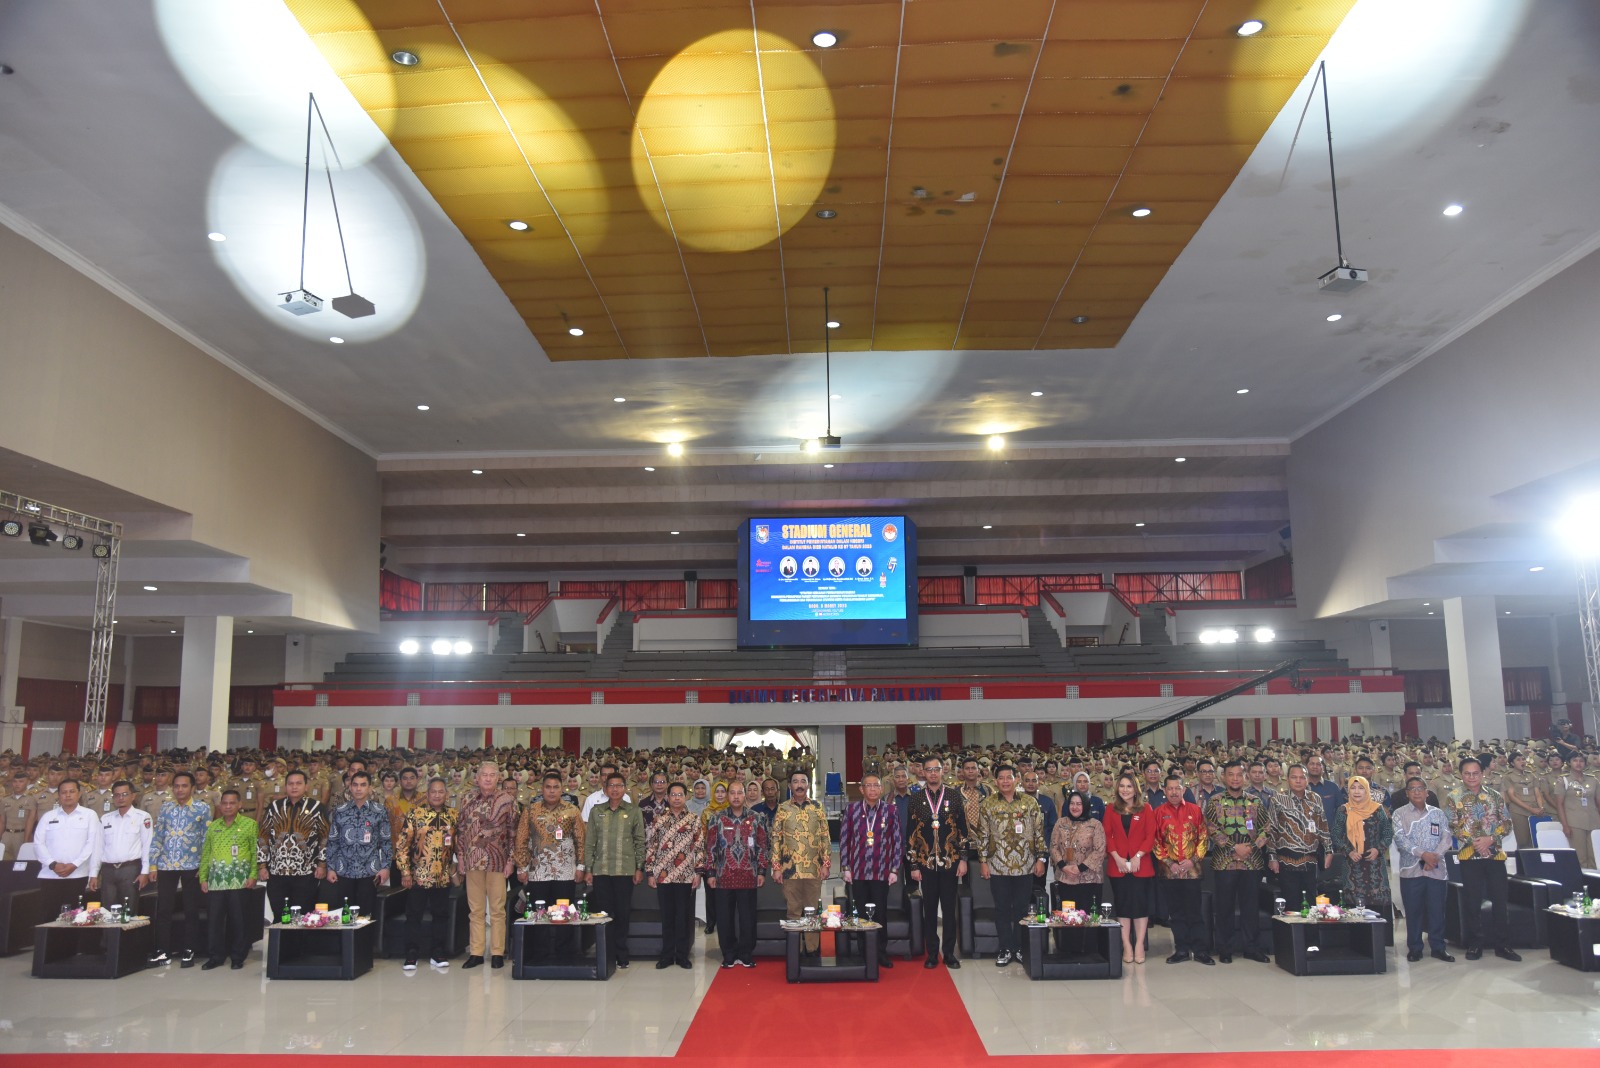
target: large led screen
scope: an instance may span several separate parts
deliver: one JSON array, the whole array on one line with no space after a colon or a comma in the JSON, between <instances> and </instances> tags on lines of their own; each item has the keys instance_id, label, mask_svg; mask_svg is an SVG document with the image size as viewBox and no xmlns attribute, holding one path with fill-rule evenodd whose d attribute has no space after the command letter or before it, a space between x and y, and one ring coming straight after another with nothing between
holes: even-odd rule
<instances>
[{"instance_id":1,"label":"large led screen","mask_svg":"<svg viewBox=\"0 0 1600 1068\"><path fill-rule=\"evenodd\" d=\"M740 564L739 645L749 647L877 645L914 645L917 641L915 527L903 516L750 518L740 528Z\"/></svg>"}]
</instances>

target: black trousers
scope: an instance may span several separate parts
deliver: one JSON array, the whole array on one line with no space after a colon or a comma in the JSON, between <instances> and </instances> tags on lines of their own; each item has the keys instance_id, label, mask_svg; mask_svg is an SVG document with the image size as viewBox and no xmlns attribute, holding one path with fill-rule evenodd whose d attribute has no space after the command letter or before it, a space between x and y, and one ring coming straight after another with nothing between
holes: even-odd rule
<instances>
[{"instance_id":1,"label":"black trousers","mask_svg":"<svg viewBox=\"0 0 1600 1068\"><path fill-rule=\"evenodd\" d=\"M954 869L923 868L920 885L922 889L923 930L927 958L937 960L941 950L940 940L936 935L938 918L942 908L944 918L942 937L942 953L945 959L956 959L958 955L959 927L958 896L958 880Z\"/></svg>"},{"instance_id":2,"label":"black trousers","mask_svg":"<svg viewBox=\"0 0 1600 1068\"><path fill-rule=\"evenodd\" d=\"M211 890L205 894L208 934L208 959L220 962L225 956L234 962L243 962L251 949L245 922L245 910L249 902L249 895L242 889L230 890Z\"/></svg>"},{"instance_id":3,"label":"black trousers","mask_svg":"<svg viewBox=\"0 0 1600 1068\"><path fill-rule=\"evenodd\" d=\"M874 907L873 916L875 921L885 925L885 930L879 938L879 959L888 959L890 955L887 944L887 936L889 884L887 880L872 880L856 878L852 882L849 889L852 904L864 919L868 914L866 906L871 903Z\"/></svg>"},{"instance_id":4,"label":"black trousers","mask_svg":"<svg viewBox=\"0 0 1600 1068\"><path fill-rule=\"evenodd\" d=\"M334 896L346 906L357 906L363 916L376 918L377 885L373 877L367 875L347 877L341 875L336 883L331 884L330 888Z\"/></svg>"},{"instance_id":5,"label":"black trousers","mask_svg":"<svg viewBox=\"0 0 1600 1068\"><path fill-rule=\"evenodd\" d=\"M707 936L713 933L717 925L717 903L720 895L708 889L705 899L705 928Z\"/></svg>"},{"instance_id":6,"label":"black trousers","mask_svg":"<svg viewBox=\"0 0 1600 1068\"><path fill-rule=\"evenodd\" d=\"M1215 870L1214 875L1214 894L1213 901L1216 951L1225 954L1246 951L1259 952L1259 914L1258 889L1261 879L1261 872L1252 870Z\"/></svg>"},{"instance_id":7,"label":"black trousers","mask_svg":"<svg viewBox=\"0 0 1600 1068\"><path fill-rule=\"evenodd\" d=\"M1460 862L1458 866L1461 878L1463 907L1465 912L1463 937L1468 948L1505 947L1508 934L1507 915L1507 872L1504 862L1477 858ZM1488 922L1484 920L1482 906L1486 898L1491 904L1491 916Z\"/></svg>"},{"instance_id":8,"label":"black trousers","mask_svg":"<svg viewBox=\"0 0 1600 1068\"><path fill-rule=\"evenodd\" d=\"M662 945L659 960L679 963L688 962L694 939L694 890L690 883L671 883L661 882L656 886L662 926Z\"/></svg>"},{"instance_id":9,"label":"black trousers","mask_svg":"<svg viewBox=\"0 0 1600 1068\"><path fill-rule=\"evenodd\" d=\"M43 917L50 922L56 920L62 907L68 905L75 907L87 893L88 876L63 879L39 879L35 881L41 903Z\"/></svg>"},{"instance_id":10,"label":"black trousers","mask_svg":"<svg viewBox=\"0 0 1600 1068\"><path fill-rule=\"evenodd\" d=\"M755 888L739 889L724 889L720 887L707 897L716 897L719 929L718 935L724 964L737 961L752 962L756 941L756 912L757 892Z\"/></svg>"},{"instance_id":11,"label":"black trousers","mask_svg":"<svg viewBox=\"0 0 1600 1068\"><path fill-rule=\"evenodd\" d=\"M317 902L318 882L314 874L296 875L269 875L267 879L267 893L274 919L279 919L287 908L299 907L303 913L310 913Z\"/></svg>"},{"instance_id":12,"label":"black trousers","mask_svg":"<svg viewBox=\"0 0 1600 1068\"><path fill-rule=\"evenodd\" d=\"M197 870L162 870L157 872L156 944L158 948L164 949L173 954L193 952L198 948L199 916L201 905L201 893ZM174 903L180 900L184 919L178 942L173 941L172 935Z\"/></svg>"},{"instance_id":13,"label":"black trousers","mask_svg":"<svg viewBox=\"0 0 1600 1068\"><path fill-rule=\"evenodd\" d=\"M1020 951L1020 923L1027 913L1033 892L1033 878L1031 874L1013 876L993 875L989 879L994 900L999 952L1016 953Z\"/></svg>"},{"instance_id":14,"label":"black trousers","mask_svg":"<svg viewBox=\"0 0 1600 1068\"><path fill-rule=\"evenodd\" d=\"M1318 877L1321 870L1319 861L1314 859L1305 864L1296 866L1280 863L1277 878L1279 890L1278 896L1284 898L1286 911L1297 912L1304 906L1314 905L1318 892Z\"/></svg>"},{"instance_id":15,"label":"black trousers","mask_svg":"<svg viewBox=\"0 0 1600 1068\"><path fill-rule=\"evenodd\" d=\"M616 962L623 963L630 961L626 943L628 938L634 882L632 876L620 875L594 875L590 902L591 911L605 911L612 919L607 935L608 950Z\"/></svg>"},{"instance_id":16,"label":"black trousers","mask_svg":"<svg viewBox=\"0 0 1600 1068\"><path fill-rule=\"evenodd\" d=\"M1169 911L1169 925L1173 935L1176 952L1185 952L1193 954L1206 954L1209 949L1201 908L1202 879L1159 879Z\"/></svg>"},{"instance_id":17,"label":"black trousers","mask_svg":"<svg viewBox=\"0 0 1600 1068\"><path fill-rule=\"evenodd\" d=\"M447 885L426 888L414 885L406 891L406 953L408 960L420 955L423 914L427 911L431 920L431 960L449 960L448 941L450 930L449 895L451 888Z\"/></svg>"},{"instance_id":18,"label":"black trousers","mask_svg":"<svg viewBox=\"0 0 1600 1068\"><path fill-rule=\"evenodd\" d=\"M525 934L527 951L534 962L548 959L552 954L570 957L576 955L579 942L580 928L540 927ZM576 880L548 880L544 881L529 881L522 889L525 900L531 905L543 900L547 909L563 899L575 904L580 897Z\"/></svg>"}]
</instances>

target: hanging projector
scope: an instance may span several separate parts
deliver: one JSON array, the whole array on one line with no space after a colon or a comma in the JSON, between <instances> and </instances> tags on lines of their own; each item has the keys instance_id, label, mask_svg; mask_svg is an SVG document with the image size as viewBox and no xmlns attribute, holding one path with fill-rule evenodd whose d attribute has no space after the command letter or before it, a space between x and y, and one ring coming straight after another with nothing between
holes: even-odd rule
<instances>
[{"instance_id":1,"label":"hanging projector","mask_svg":"<svg viewBox=\"0 0 1600 1068\"><path fill-rule=\"evenodd\" d=\"M1353 267L1346 264L1342 264L1322 274L1318 279L1319 291L1334 293L1345 293L1357 289L1368 281L1368 272L1364 269Z\"/></svg>"},{"instance_id":2,"label":"hanging projector","mask_svg":"<svg viewBox=\"0 0 1600 1068\"><path fill-rule=\"evenodd\" d=\"M335 298L331 302L333 309L348 318L355 319L374 315L376 310L374 303L359 295L352 292L347 295Z\"/></svg>"},{"instance_id":3,"label":"hanging projector","mask_svg":"<svg viewBox=\"0 0 1600 1068\"><path fill-rule=\"evenodd\" d=\"M829 434L820 436L816 440L820 449L837 449L842 447L842 440L840 436Z\"/></svg>"},{"instance_id":4,"label":"hanging projector","mask_svg":"<svg viewBox=\"0 0 1600 1068\"><path fill-rule=\"evenodd\" d=\"M292 314L302 316L318 312L322 309L323 299L304 289L299 289L279 294L283 299L279 307Z\"/></svg>"}]
</instances>

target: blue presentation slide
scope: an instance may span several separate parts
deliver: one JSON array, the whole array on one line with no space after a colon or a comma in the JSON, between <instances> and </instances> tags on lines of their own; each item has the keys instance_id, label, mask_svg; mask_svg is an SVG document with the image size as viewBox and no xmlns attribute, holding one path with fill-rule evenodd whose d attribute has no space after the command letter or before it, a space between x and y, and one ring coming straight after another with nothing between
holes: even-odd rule
<instances>
[{"instance_id":1,"label":"blue presentation slide","mask_svg":"<svg viewBox=\"0 0 1600 1068\"><path fill-rule=\"evenodd\" d=\"M841 620L848 621L905 620L907 609L905 570L905 518L877 516L804 519L751 519L747 530L749 559L747 582L751 621Z\"/></svg>"}]
</instances>

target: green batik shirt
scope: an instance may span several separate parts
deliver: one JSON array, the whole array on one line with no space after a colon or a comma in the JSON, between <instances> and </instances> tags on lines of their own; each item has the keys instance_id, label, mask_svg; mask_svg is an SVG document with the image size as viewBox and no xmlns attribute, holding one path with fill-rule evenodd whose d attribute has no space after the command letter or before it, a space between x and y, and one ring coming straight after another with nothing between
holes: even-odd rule
<instances>
[{"instance_id":1,"label":"green batik shirt","mask_svg":"<svg viewBox=\"0 0 1600 1068\"><path fill-rule=\"evenodd\" d=\"M625 802L613 811L608 800L591 808L585 836L585 863L590 873L600 876L629 876L643 870L645 853L645 832L643 814L636 804Z\"/></svg>"},{"instance_id":2,"label":"green batik shirt","mask_svg":"<svg viewBox=\"0 0 1600 1068\"><path fill-rule=\"evenodd\" d=\"M978 806L977 847L981 860L988 864L992 875L1007 876L1031 875L1036 863L1047 858L1048 852L1044 838L1042 809L1033 797L1019 791L1009 803L998 791L985 797Z\"/></svg>"},{"instance_id":3,"label":"green batik shirt","mask_svg":"<svg viewBox=\"0 0 1600 1068\"><path fill-rule=\"evenodd\" d=\"M242 889L246 880L255 878L257 871L257 857L256 848L259 830L255 821L239 814L230 827L221 819L212 820L207 827L201 849L198 877L211 891L220 891Z\"/></svg>"},{"instance_id":4,"label":"green batik shirt","mask_svg":"<svg viewBox=\"0 0 1600 1068\"><path fill-rule=\"evenodd\" d=\"M1259 871L1265 867L1263 852L1268 836L1266 809L1261 800L1248 794L1235 798L1224 791L1209 798L1204 808L1205 822L1209 841L1208 856L1214 871ZM1235 855L1234 845L1249 844L1255 848L1243 861Z\"/></svg>"}]
</instances>

